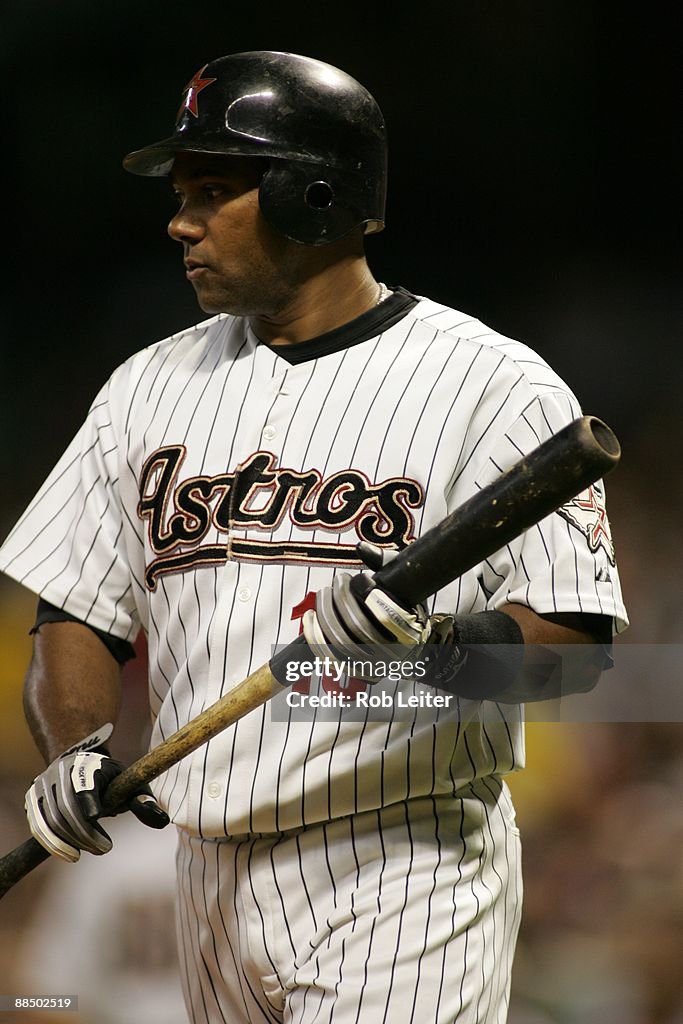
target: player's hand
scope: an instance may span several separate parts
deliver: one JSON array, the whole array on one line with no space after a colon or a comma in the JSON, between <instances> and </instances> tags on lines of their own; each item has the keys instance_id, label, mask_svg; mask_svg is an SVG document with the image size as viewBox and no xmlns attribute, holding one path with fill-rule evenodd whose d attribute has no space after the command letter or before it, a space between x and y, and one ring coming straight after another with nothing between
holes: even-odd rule
<instances>
[{"instance_id":1,"label":"player's hand","mask_svg":"<svg viewBox=\"0 0 683 1024\"><path fill-rule=\"evenodd\" d=\"M99 855L106 853L113 847L109 836L96 821L102 813L102 797L107 787L126 767L109 756L106 743L113 731L113 726L109 723L71 747L58 757L36 778L26 794L25 807L30 829L34 837L49 853L71 862L77 861L82 850ZM145 785L127 806L145 825L160 829L169 823L169 818L155 800L149 787Z\"/></svg>"},{"instance_id":2,"label":"player's hand","mask_svg":"<svg viewBox=\"0 0 683 1024\"><path fill-rule=\"evenodd\" d=\"M330 586L321 589L316 595L315 610L306 611L303 621L303 630L309 646L325 651L331 657L358 655L357 645L379 646L398 642L411 649L426 643L431 631L429 620L423 607L404 608L372 583L372 578L363 574L353 577L346 573L338 573Z\"/></svg>"},{"instance_id":3,"label":"player's hand","mask_svg":"<svg viewBox=\"0 0 683 1024\"><path fill-rule=\"evenodd\" d=\"M403 660L415 660L420 656L429 667L428 677L435 673L434 683L443 685L451 680L462 664L461 652L454 642L453 617L441 615L429 616L424 606L404 607L375 584L372 576L362 573L352 577L345 573L336 575L331 586L317 592L315 610L306 611L303 620L303 630L307 643L314 651L337 661L344 658L366 660L365 652L358 652L358 645L380 650L388 644L399 643L407 649ZM364 543L359 549L365 563L376 570L382 563L379 551ZM426 682L433 679L423 677Z\"/></svg>"}]
</instances>

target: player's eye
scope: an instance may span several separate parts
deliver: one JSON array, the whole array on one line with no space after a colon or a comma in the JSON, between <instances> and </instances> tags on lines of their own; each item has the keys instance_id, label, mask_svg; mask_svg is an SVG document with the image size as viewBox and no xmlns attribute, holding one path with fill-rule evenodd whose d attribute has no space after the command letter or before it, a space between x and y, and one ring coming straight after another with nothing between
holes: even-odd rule
<instances>
[{"instance_id":1,"label":"player's eye","mask_svg":"<svg viewBox=\"0 0 683 1024\"><path fill-rule=\"evenodd\" d=\"M205 196L211 199L217 198L227 193L227 189L225 185L217 183L210 182L204 184L202 187L202 191Z\"/></svg>"}]
</instances>

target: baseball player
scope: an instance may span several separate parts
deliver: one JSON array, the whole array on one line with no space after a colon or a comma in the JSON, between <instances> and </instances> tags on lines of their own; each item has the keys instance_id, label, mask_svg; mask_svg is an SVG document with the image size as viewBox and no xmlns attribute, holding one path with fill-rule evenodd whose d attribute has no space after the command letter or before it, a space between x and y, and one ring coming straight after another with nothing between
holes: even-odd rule
<instances>
[{"instance_id":1,"label":"baseball player","mask_svg":"<svg viewBox=\"0 0 683 1024\"><path fill-rule=\"evenodd\" d=\"M208 319L133 356L116 370L94 401L84 425L1 549L1 568L40 595L26 699L28 720L48 766L28 790L26 805L32 834L52 852L68 860L111 846L97 819L101 790L119 770L105 746L117 716L120 670L141 627L147 636L153 745L181 727L304 630L312 646L365 644L378 636L408 655L431 645L446 685L441 703L414 674L395 683L389 712L373 715L360 698L375 685L362 677L337 680L325 670L296 684L299 709L280 714L265 704L185 759L132 802L147 824L178 826L178 926L188 1015L195 1024L223 1022L498 1024L506 1019L512 960L521 908L519 833L504 776L524 765L521 701L549 696L549 682L514 658L484 667L461 655L463 643L527 654L535 643L605 645L626 620L600 483L434 596L426 608L402 608L387 593L349 581L419 535L580 413L575 397L539 355L465 314L374 279L364 256L363 238L384 228L386 142L383 116L371 95L348 75L316 60L286 53L252 52L227 56L203 66L186 85L172 136L127 155L124 166L135 174L167 178L178 202L168 233L182 248L186 274ZM313 697L345 692L356 708L325 713Z\"/></svg>"}]
</instances>

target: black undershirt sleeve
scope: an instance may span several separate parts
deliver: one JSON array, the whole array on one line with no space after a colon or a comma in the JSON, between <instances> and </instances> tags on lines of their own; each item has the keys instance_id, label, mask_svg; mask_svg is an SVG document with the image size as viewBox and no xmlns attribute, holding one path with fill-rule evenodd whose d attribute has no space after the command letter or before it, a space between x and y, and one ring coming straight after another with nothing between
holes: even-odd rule
<instances>
[{"instance_id":1,"label":"black undershirt sleeve","mask_svg":"<svg viewBox=\"0 0 683 1024\"><path fill-rule=\"evenodd\" d=\"M64 610L52 605L41 597L39 598L35 622L30 632L32 634L37 632L44 623L64 621L74 622L87 627L99 638L119 664L123 664L136 656L135 651L131 643L96 628L72 615Z\"/></svg>"}]
</instances>

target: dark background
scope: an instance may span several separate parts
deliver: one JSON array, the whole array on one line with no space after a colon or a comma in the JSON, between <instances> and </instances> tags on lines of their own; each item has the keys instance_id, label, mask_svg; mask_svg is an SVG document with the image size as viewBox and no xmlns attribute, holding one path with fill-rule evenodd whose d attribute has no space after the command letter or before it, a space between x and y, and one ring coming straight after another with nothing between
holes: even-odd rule
<instances>
[{"instance_id":1,"label":"dark background","mask_svg":"<svg viewBox=\"0 0 683 1024\"><path fill-rule=\"evenodd\" d=\"M165 225L174 208L166 183L129 176L120 168L123 154L169 134L183 87L197 69L218 55L252 49L285 49L324 59L353 74L374 93L386 115L390 140L388 229L367 244L375 276L457 307L537 349L573 387L586 410L608 420L622 440L624 459L606 487L630 623L624 642L683 644L683 505L679 251L680 165L677 161L681 54L677 27L657 2L629 9L610 0L423 0L419 3L255 3L248 8L205 0L22 0L4 14L0 35L2 274L0 278L0 479L0 535L10 528L79 426L94 395L117 364L138 349L203 318ZM679 1024L683 1017L683 889L681 885L683 725L659 724L655 707L647 723L531 724L527 769L511 778L525 849L525 910L515 966L510 1024ZM91 961L72 954L77 933L49 903L77 870L50 863L7 898L0 916L0 961L7 972L6 990L34 992L55 977L68 984L59 950L78 968L72 985L86 1001L89 976L100 978L95 1008L78 1017L79 1024L131 1024L121 995L134 987L137 953L128 984L110 972L109 985L94 970L102 967L101 928L90 938ZM0 827L8 850L27 834L21 806L27 783L42 767L21 715L21 681L29 651L34 598L7 580L0 582ZM138 658L127 683L128 704L137 723L145 721L145 664ZM96 884L75 873L74 917L103 897ZM118 729L124 760L136 757L134 728ZM136 849L157 858L156 836L140 827ZM106 922L126 895L126 863L116 906L102 905ZM142 988L169 984L148 969ZM147 919L150 951L162 933ZM126 945L109 931L107 945L117 951ZM170 868L159 879L172 888Z\"/></svg>"},{"instance_id":2,"label":"dark background","mask_svg":"<svg viewBox=\"0 0 683 1024\"><path fill-rule=\"evenodd\" d=\"M182 88L199 66L224 53L263 48L298 51L337 64L360 79L376 96L386 115L390 138L390 184L387 231L367 246L376 277L444 301L537 348L572 385L586 409L608 420L626 443L653 436L674 456L681 436L677 405L683 360L679 342L678 239L673 215L681 193L674 162L674 128L678 118L675 32L654 3L635 14L612 2L507 0L404 5L387 3L236 5L152 0L72 0L61 4L24 0L2 27L2 93L4 272L2 279L3 479L8 480L0 526L9 526L79 425L90 401L111 370L130 353L203 317L183 276L179 249L164 234L172 206L165 182L134 178L120 168L124 153L170 133Z\"/></svg>"}]
</instances>

